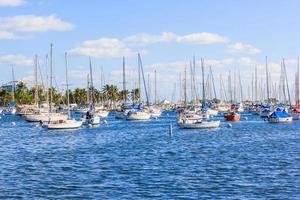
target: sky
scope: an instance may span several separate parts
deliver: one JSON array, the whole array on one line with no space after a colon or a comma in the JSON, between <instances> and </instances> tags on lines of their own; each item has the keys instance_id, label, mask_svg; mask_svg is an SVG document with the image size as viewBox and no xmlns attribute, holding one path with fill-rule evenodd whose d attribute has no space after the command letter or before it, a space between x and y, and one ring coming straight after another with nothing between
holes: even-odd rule
<instances>
[{"instance_id":1,"label":"sky","mask_svg":"<svg viewBox=\"0 0 300 200\"><path fill-rule=\"evenodd\" d=\"M137 54L141 52L146 79L149 73L151 94L153 97L154 83L154 70L157 71L158 98L179 99L179 72L183 76L185 65L189 70L189 63L194 55L196 59L196 83L200 89L200 58L204 58L206 75L208 71L206 67L211 66L214 74L217 90L220 90L219 78L221 74L226 85L228 71L240 71L243 88L245 97L250 96L249 90L255 66L257 64L259 80L263 83L265 79L265 57L268 56L268 64L273 83L279 82L281 60L285 58L290 84L293 84L300 47L300 22L300 2L296 0L253 0L249 1L221 0L189 0L183 1L163 0L142 1L134 0L120 0L108 1L96 0L74 1L52 0L0 0L0 84L12 80L11 66L13 65L16 79L26 81L29 85L33 83L34 65L33 58L38 55L42 75L39 79L39 83L46 82L46 57L50 50L50 43L53 43L53 68L56 85L59 89L63 89L65 68L64 53L68 51L69 65L69 76L71 87L86 87L86 79L89 69L88 57L91 56L95 86L99 88L101 84L101 67L103 70L104 82L118 85L121 89L122 75L122 56L126 58L126 69L127 87L132 88L137 86Z\"/></svg>"}]
</instances>

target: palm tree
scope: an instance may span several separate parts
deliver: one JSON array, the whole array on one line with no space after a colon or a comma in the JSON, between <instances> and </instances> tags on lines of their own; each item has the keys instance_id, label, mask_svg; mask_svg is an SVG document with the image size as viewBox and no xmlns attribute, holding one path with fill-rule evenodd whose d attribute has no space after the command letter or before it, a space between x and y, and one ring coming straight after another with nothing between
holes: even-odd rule
<instances>
[{"instance_id":1,"label":"palm tree","mask_svg":"<svg viewBox=\"0 0 300 200\"><path fill-rule=\"evenodd\" d=\"M86 101L87 97L87 93L86 89L76 88L74 92L74 98L76 103L78 104L82 104L87 103Z\"/></svg>"},{"instance_id":2,"label":"palm tree","mask_svg":"<svg viewBox=\"0 0 300 200\"><path fill-rule=\"evenodd\" d=\"M132 101L138 101L140 97L140 92L138 88L135 88L137 89L133 89L131 92L131 95Z\"/></svg>"},{"instance_id":3,"label":"palm tree","mask_svg":"<svg viewBox=\"0 0 300 200\"><path fill-rule=\"evenodd\" d=\"M0 90L0 104L3 106L7 105L8 103L12 101L13 98L11 94L5 90L1 89Z\"/></svg>"},{"instance_id":4,"label":"palm tree","mask_svg":"<svg viewBox=\"0 0 300 200\"><path fill-rule=\"evenodd\" d=\"M17 84L17 90L15 91L16 101L17 104L31 104L32 102L32 98L33 98L32 94L28 92L28 89L25 83L21 81Z\"/></svg>"},{"instance_id":5,"label":"palm tree","mask_svg":"<svg viewBox=\"0 0 300 200\"><path fill-rule=\"evenodd\" d=\"M123 90L119 92L119 95L118 100L120 101L124 100L125 97L127 102L129 95L129 91L127 90L123 91L125 90Z\"/></svg>"},{"instance_id":6,"label":"palm tree","mask_svg":"<svg viewBox=\"0 0 300 200\"><path fill-rule=\"evenodd\" d=\"M118 100L119 94L117 86L113 85L108 85L108 84L104 86L103 91L104 95L109 102L109 107L112 108L112 106L115 106L115 102Z\"/></svg>"}]
</instances>

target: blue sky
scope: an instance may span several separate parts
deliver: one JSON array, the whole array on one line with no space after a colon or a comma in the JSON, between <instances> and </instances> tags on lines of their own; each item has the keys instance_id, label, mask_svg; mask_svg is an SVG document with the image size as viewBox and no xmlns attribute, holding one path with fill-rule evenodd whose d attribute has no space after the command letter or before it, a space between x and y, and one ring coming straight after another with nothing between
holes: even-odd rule
<instances>
[{"instance_id":1,"label":"blue sky","mask_svg":"<svg viewBox=\"0 0 300 200\"><path fill-rule=\"evenodd\" d=\"M153 77L153 70L157 70L160 88L160 96L171 98L174 83L178 81L178 74L184 70L184 65L195 55L198 61L203 56L208 66L211 64L216 77L235 68L241 71L243 82L250 84L250 77L256 63L262 76L265 56L268 56L274 82L279 77L280 61L284 56L287 60L287 66L290 73L295 71L295 61L299 54L300 34L299 12L300 2L295 0L279 1L236 1L232 0L222 1L203 0L175 1L167 0L161 1L157 0L149 1L125 0L106 1L96 0L74 1L50 0L0 0L0 53L1 83L9 81L11 76L10 66L14 64L16 77L28 81L32 80L33 68L31 61L36 53L41 58L41 68L44 69L44 57L49 51L49 43L54 43L54 66L55 76L61 88L64 80L64 52L68 51L70 55L70 80L74 86L85 86L85 78L88 71L88 55L92 56L96 82L100 85L100 66L104 69L106 82L120 84L122 61L122 55L126 56L127 74L131 87L137 83L134 73L137 67L137 53L141 51L146 73Z\"/></svg>"}]
</instances>

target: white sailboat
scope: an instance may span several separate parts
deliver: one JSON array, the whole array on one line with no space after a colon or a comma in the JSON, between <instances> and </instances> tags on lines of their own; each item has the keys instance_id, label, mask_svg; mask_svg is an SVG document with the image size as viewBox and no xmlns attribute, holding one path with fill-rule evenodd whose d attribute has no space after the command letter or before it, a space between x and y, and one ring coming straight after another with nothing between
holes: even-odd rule
<instances>
[{"instance_id":1,"label":"white sailboat","mask_svg":"<svg viewBox=\"0 0 300 200\"><path fill-rule=\"evenodd\" d=\"M43 124L43 127L49 129L76 129L81 127L82 125L82 121L78 121L74 119L71 118L70 111L70 101L69 96L68 79L68 64L67 53L65 53L66 71L66 79L67 97L68 117L67 119L51 120L47 123Z\"/></svg>"},{"instance_id":2,"label":"white sailboat","mask_svg":"<svg viewBox=\"0 0 300 200\"><path fill-rule=\"evenodd\" d=\"M44 112L39 108L38 101L38 84L37 75L38 63L38 59L36 55L35 64L35 85L36 89L35 96L35 105L37 109L35 112L26 114L25 116L25 120L29 122L35 122L48 123L49 121L53 121L64 120L68 119L68 116L66 114L62 113L60 113L52 112L52 77L53 61L52 50L53 46L51 43L50 48L50 94L50 100L48 112Z\"/></svg>"},{"instance_id":3,"label":"white sailboat","mask_svg":"<svg viewBox=\"0 0 300 200\"><path fill-rule=\"evenodd\" d=\"M192 113L187 111L185 112L180 113L178 118L177 123L180 128L187 129L200 129L215 128L219 127L220 123L220 120L212 120L206 117L207 116L209 116L205 111L201 110L201 111L196 113L192 112ZM203 105L205 102L205 97L204 70L204 63L203 59L201 59L202 69L202 73L203 95L202 100L203 98ZM185 86L186 86L186 77L185 79ZM185 78L186 76L186 69L185 71ZM186 91L186 87L185 87L185 91Z\"/></svg>"},{"instance_id":4,"label":"white sailboat","mask_svg":"<svg viewBox=\"0 0 300 200\"><path fill-rule=\"evenodd\" d=\"M151 114L150 114L149 110L145 109L134 109L129 111L126 117L127 120L148 120L151 118ZM138 56L138 65L139 83L139 91L141 95L140 78L141 72L142 74L143 80L146 98L147 98L147 105L149 108L149 103L148 94L146 86L145 81L143 70L143 68L141 58L139 53ZM141 107L141 96L140 94L139 101L139 107Z\"/></svg>"},{"instance_id":5,"label":"white sailboat","mask_svg":"<svg viewBox=\"0 0 300 200\"><path fill-rule=\"evenodd\" d=\"M87 124L92 126L96 126L100 124L100 117L95 113L94 96L93 75L92 77L92 66L91 59L89 56L90 73L90 83L89 87L91 88L91 100L92 100L89 106L89 109L84 116L83 119L84 124Z\"/></svg>"}]
</instances>

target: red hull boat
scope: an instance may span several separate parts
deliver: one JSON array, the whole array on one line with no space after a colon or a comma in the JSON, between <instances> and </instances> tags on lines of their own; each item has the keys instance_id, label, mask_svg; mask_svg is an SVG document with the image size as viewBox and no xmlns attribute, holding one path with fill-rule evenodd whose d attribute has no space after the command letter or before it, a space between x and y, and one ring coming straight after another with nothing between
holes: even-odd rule
<instances>
[{"instance_id":1,"label":"red hull boat","mask_svg":"<svg viewBox=\"0 0 300 200\"><path fill-rule=\"evenodd\" d=\"M226 113L225 112L224 117L226 121L240 121L240 114L235 112L229 112L231 113Z\"/></svg>"}]
</instances>

